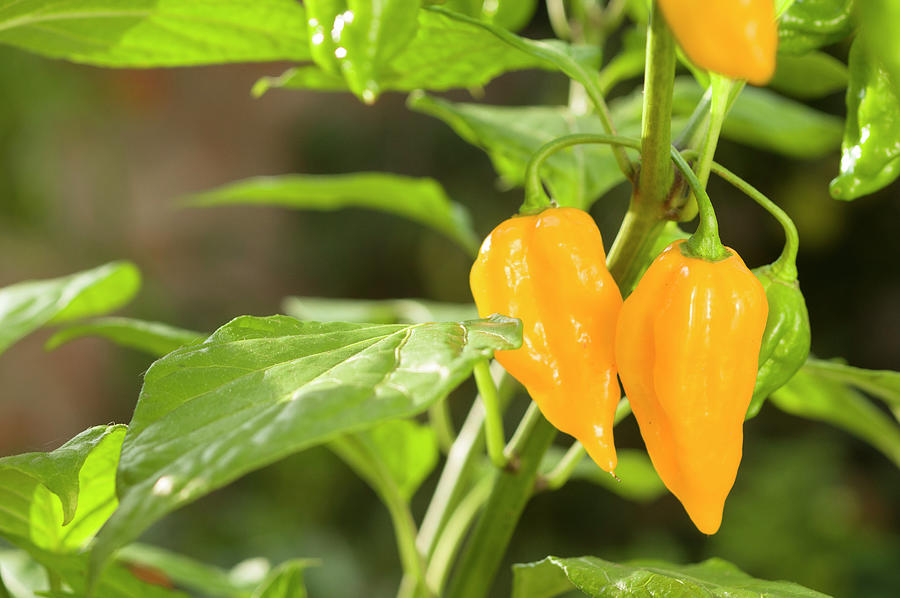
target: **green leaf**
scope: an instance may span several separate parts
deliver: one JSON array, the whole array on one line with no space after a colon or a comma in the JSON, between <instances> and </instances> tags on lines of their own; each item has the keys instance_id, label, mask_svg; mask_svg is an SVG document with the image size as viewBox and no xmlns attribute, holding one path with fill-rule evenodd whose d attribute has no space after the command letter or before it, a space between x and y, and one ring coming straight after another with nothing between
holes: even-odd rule
<instances>
[{"instance_id":1,"label":"green leaf","mask_svg":"<svg viewBox=\"0 0 900 598\"><path fill-rule=\"evenodd\" d=\"M90 270L55 279L23 282L0 289L0 354L18 340L42 326L110 312L129 302L140 287L140 273L131 262L113 262Z\"/></svg>"},{"instance_id":2,"label":"green leaf","mask_svg":"<svg viewBox=\"0 0 900 598\"><path fill-rule=\"evenodd\" d=\"M283 316L264 318L240 317L222 327L202 344L179 349L154 363L145 375L144 385L123 447L117 487L121 504L96 539L93 555L95 576L114 550L132 540L161 516L226 484L248 472L340 434L358 431L383 421L415 415L444 397L469 375L475 363L492 355L494 350L508 350L521 345L520 322L503 317L459 323L423 324L413 326L302 322Z\"/></svg>"},{"instance_id":3,"label":"green leaf","mask_svg":"<svg viewBox=\"0 0 900 598\"><path fill-rule=\"evenodd\" d=\"M533 155L542 145L561 136L577 133L605 133L600 117L592 115L576 116L564 107L537 106L523 107L494 106L470 103L456 103L423 94L413 94L408 103L412 109L441 119L465 140L487 152L496 170L507 186L522 186L526 166ZM544 163L542 174L552 196L560 205L587 208L604 193L624 179L609 147L591 144L575 146L551 155ZM621 135L637 135L640 130L640 113L629 104L624 106L625 110L613 110L613 118Z\"/></svg>"},{"instance_id":4,"label":"green leaf","mask_svg":"<svg viewBox=\"0 0 900 598\"><path fill-rule=\"evenodd\" d=\"M612 598L662 596L669 598L687 598L696 596L730 598L828 598L823 594L786 581L769 581L752 578L732 564L715 558L693 565L676 565L660 561L639 561L626 564L619 564L592 557L562 558L550 556L539 562L513 565L514 583L513 598L548 598L576 589L593 598Z\"/></svg>"},{"instance_id":5,"label":"green leaf","mask_svg":"<svg viewBox=\"0 0 900 598\"><path fill-rule=\"evenodd\" d=\"M775 75L769 84L771 88L790 96L801 99L816 99L837 92L846 88L848 83L848 71L846 66L839 60L823 52L811 52L801 56L796 56L784 54L778 56Z\"/></svg>"},{"instance_id":6,"label":"green leaf","mask_svg":"<svg viewBox=\"0 0 900 598\"><path fill-rule=\"evenodd\" d=\"M561 69L550 57L591 66L591 73L599 61L599 50L588 47L574 47L557 40L535 41L520 38L500 27L496 27L439 9L425 9L418 12L418 29L415 37L390 63L376 82L380 91L410 91L418 89L441 91L458 88L478 88L505 72L536 68L555 70ZM261 79L254 87L254 94L258 96L272 88L299 89L316 89L326 91L344 90L349 88L337 74L320 67L301 67L289 70L278 77Z\"/></svg>"},{"instance_id":7,"label":"green leaf","mask_svg":"<svg viewBox=\"0 0 900 598\"><path fill-rule=\"evenodd\" d=\"M647 454L643 451L632 449L617 449L618 462L615 477L597 467L594 462L586 458L581 460L572 473L570 479L587 481L598 485L626 499L644 503L648 503L665 494L666 489L656 472ZM551 447L544 457L542 468L546 474L562 458L564 451L558 447Z\"/></svg>"},{"instance_id":8,"label":"green leaf","mask_svg":"<svg viewBox=\"0 0 900 598\"><path fill-rule=\"evenodd\" d=\"M890 184L900 176L900 58L892 56L900 52L900 7L895 5L891 13L882 16L893 28L893 38L880 43L881 36L874 40L868 38L882 32L881 27L861 27L859 36L854 40L849 57L850 80L847 95L847 118L843 137L840 173L831 183L830 192L835 199L851 200L874 192Z\"/></svg>"},{"instance_id":9,"label":"green leaf","mask_svg":"<svg viewBox=\"0 0 900 598\"><path fill-rule=\"evenodd\" d=\"M6 596L0 590L0 596L14 598L33 598L35 592L43 590L49 587L49 582L46 569L39 564L25 550L1 550L0 555L0 571L8 593Z\"/></svg>"},{"instance_id":10,"label":"green leaf","mask_svg":"<svg viewBox=\"0 0 900 598\"><path fill-rule=\"evenodd\" d=\"M429 178L415 178L376 172L364 172L342 175L291 175L251 178L187 197L189 204L196 206L239 205L275 205L300 209L327 210L355 207L379 210L399 215L434 229L455 241L468 252L476 253L479 243L471 226L468 213L464 206L450 200L439 183Z\"/></svg>"},{"instance_id":11,"label":"green leaf","mask_svg":"<svg viewBox=\"0 0 900 598\"><path fill-rule=\"evenodd\" d=\"M819 376L842 382L863 391L884 401L894 407L900 407L900 372L888 370L871 370L850 366L840 362L809 358L804 366L806 370Z\"/></svg>"},{"instance_id":12,"label":"green leaf","mask_svg":"<svg viewBox=\"0 0 900 598\"><path fill-rule=\"evenodd\" d=\"M282 304L282 308L286 314L300 320L356 322L365 322L383 324L414 324L430 322L459 321L478 318L477 310L474 304L447 303L416 299L363 300L349 299L336 299L305 297L286 297Z\"/></svg>"},{"instance_id":13,"label":"green leaf","mask_svg":"<svg viewBox=\"0 0 900 598\"><path fill-rule=\"evenodd\" d=\"M410 42L415 36L418 24L417 17L421 0L306 0L311 51L314 60L324 71L341 74L354 94L367 103L373 103L381 91L380 82L390 67L391 62Z\"/></svg>"},{"instance_id":14,"label":"green leaf","mask_svg":"<svg viewBox=\"0 0 900 598\"><path fill-rule=\"evenodd\" d=\"M770 399L778 408L797 416L829 423L845 430L878 449L900 467L900 427L897 422L872 403L861 393L836 380L804 366L787 384L773 394Z\"/></svg>"},{"instance_id":15,"label":"green leaf","mask_svg":"<svg viewBox=\"0 0 900 598\"><path fill-rule=\"evenodd\" d=\"M302 6L294 0L208 0L188 2L181 0L25 0L6 0L0 13L0 41L44 56L100 66L121 67L179 66L253 61L308 60L310 56L306 33L306 17Z\"/></svg>"},{"instance_id":16,"label":"green leaf","mask_svg":"<svg viewBox=\"0 0 900 598\"><path fill-rule=\"evenodd\" d=\"M766 89L751 87L746 87L734 103L723 126L722 136L730 140L795 158L814 158L824 156L838 147L840 143L842 123L840 119L778 95ZM691 113L703 94L703 90L689 79L680 77L676 82L673 101L673 111L686 115Z\"/></svg>"},{"instance_id":17,"label":"green leaf","mask_svg":"<svg viewBox=\"0 0 900 598\"><path fill-rule=\"evenodd\" d=\"M779 52L790 54L802 54L826 45L835 43L849 36L853 29L853 20L852 16L853 0L795 0L781 17L779 25Z\"/></svg>"},{"instance_id":18,"label":"green leaf","mask_svg":"<svg viewBox=\"0 0 900 598\"><path fill-rule=\"evenodd\" d=\"M284 563L275 569L253 594L251 598L306 598L307 594L304 582L304 570L311 565L317 564L314 560L298 559Z\"/></svg>"},{"instance_id":19,"label":"green leaf","mask_svg":"<svg viewBox=\"0 0 900 598\"><path fill-rule=\"evenodd\" d=\"M167 324L120 317L98 318L88 323L69 326L55 333L45 344L45 350L53 350L75 339L91 336L95 336L108 339L118 345L142 351L155 356L161 356L183 346L196 343L204 339L206 334L174 327Z\"/></svg>"}]
</instances>

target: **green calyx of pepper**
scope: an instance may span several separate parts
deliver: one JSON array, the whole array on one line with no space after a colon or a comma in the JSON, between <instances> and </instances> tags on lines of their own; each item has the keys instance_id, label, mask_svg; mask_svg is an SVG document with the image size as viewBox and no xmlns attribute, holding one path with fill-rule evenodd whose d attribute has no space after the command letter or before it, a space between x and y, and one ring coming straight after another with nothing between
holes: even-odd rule
<instances>
[{"instance_id":1,"label":"green calyx of pepper","mask_svg":"<svg viewBox=\"0 0 900 598\"><path fill-rule=\"evenodd\" d=\"M748 420L757 415L767 397L790 380L805 362L810 350L811 335L808 313L805 301L797 280L787 281L769 265L752 270L764 287L769 307L769 311L760 351L757 379L752 398L746 416Z\"/></svg>"}]
</instances>

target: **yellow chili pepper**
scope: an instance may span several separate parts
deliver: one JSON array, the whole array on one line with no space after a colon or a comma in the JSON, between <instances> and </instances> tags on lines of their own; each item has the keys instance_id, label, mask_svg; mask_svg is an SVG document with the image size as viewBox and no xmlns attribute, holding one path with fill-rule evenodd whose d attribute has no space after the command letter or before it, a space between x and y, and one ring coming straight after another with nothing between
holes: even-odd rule
<instances>
[{"instance_id":1,"label":"yellow chili pepper","mask_svg":"<svg viewBox=\"0 0 900 598\"><path fill-rule=\"evenodd\" d=\"M546 418L558 429L577 438L597 464L611 473L617 464L613 438L613 418L620 395L614 362L613 347L616 320L623 302L618 287L608 271L601 235L592 218L584 211L572 208L549 208L535 215L513 217L498 225L485 240L470 275L471 288L481 317L499 313L522 319L524 344L518 350L497 352L495 356L508 372L524 385Z\"/></svg>"},{"instance_id":2,"label":"yellow chili pepper","mask_svg":"<svg viewBox=\"0 0 900 598\"><path fill-rule=\"evenodd\" d=\"M727 258L715 262L683 255L680 240L670 245L651 265L624 304L618 322L615 353L619 374L652 461L663 482L681 502L700 532L715 534L721 523L725 500L733 485L742 454L742 425L754 390L760 349L768 311L766 295L762 285L733 250Z\"/></svg>"},{"instance_id":3,"label":"yellow chili pepper","mask_svg":"<svg viewBox=\"0 0 900 598\"><path fill-rule=\"evenodd\" d=\"M763 85L769 81L774 73L778 37L773 0L658 0L666 21L684 51L697 66L737 79L744 79L756 85Z\"/></svg>"}]
</instances>

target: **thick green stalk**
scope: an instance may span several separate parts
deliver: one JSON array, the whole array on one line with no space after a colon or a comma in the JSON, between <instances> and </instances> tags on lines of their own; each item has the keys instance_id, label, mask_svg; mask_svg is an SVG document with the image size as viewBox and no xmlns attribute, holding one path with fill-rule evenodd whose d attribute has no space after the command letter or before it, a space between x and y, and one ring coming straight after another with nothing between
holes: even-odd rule
<instances>
[{"instance_id":1,"label":"thick green stalk","mask_svg":"<svg viewBox=\"0 0 900 598\"><path fill-rule=\"evenodd\" d=\"M503 429L502 416L503 416L497 389L491 376L488 361L484 360L475 365L473 373L479 393L482 398L485 410L485 432L488 455L494 465L499 468L506 467L507 461L504 455L505 437Z\"/></svg>"}]
</instances>

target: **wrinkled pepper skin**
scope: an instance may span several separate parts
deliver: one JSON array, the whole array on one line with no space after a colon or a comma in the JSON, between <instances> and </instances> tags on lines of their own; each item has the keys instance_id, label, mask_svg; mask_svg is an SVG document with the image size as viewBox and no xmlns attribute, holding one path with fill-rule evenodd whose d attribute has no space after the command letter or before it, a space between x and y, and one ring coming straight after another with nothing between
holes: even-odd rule
<instances>
[{"instance_id":1,"label":"wrinkled pepper skin","mask_svg":"<svg viewBox=\"0 0 900 598\"><path fill-rule=\"evenodd\" d=\"M662 12L675 37L686 54L699 67L722 74L735 79L745 79L754 85L765 85L774 73L778 37L773 0L658 0Z\"/></svg>"},{"instance_id":2,"label":"wrinkled pepper skin","mask_svg":"<svg viewBox=\"0 0 900 598\"><path fill-rule=\"evenodd\" d=\"M600 232L588 213L574 208L549 208L536 215L512 217L497 226L484 241L470 275L471 289L481 317L499 313L520 319L523 324L523 346L517 350L496 352L495 357L511 375L524 385L548 421L560 430L577 438L595 462L606 471L613 472L617 462L613 439L613 420L620 394L614 362L614 338L617 318L622 304L621 293L608 271Z\"/></svg>"},{"instance_id":3,"label":"wrinkled pepper skin","mask_svg":"<svg viewBox=\"0 0 900 598\"><path fill-rule=\"evenodd\" d=\"M674 242L653 262L623 306L617 327L616 358L619 374L654 467L669 490L679 499L701 533L712 534L719 529L726 497L735 480L742 453L742 426L756 380L759 351L767 316L767 299L762 285L733 250L729 258L714 262L684 256L680 248L684 241Z\"/></svg>"},{"instance_id":4,"label":"wrinkled pepper skin","mask_svg":"<svg viewBox=\"0 0 900 598\"><path fill-rule=\"evenodd\" d=\"M764 266L753 270L765 290L769 308L768 316L759 356L759 365L757 379L752 398L747 414L748 419L757 415L766 398L790 380L805 362L810 352L811 334L807 308L797 280L786 281L772 273L770 266Z\"/></svg>"}]
</instances>

